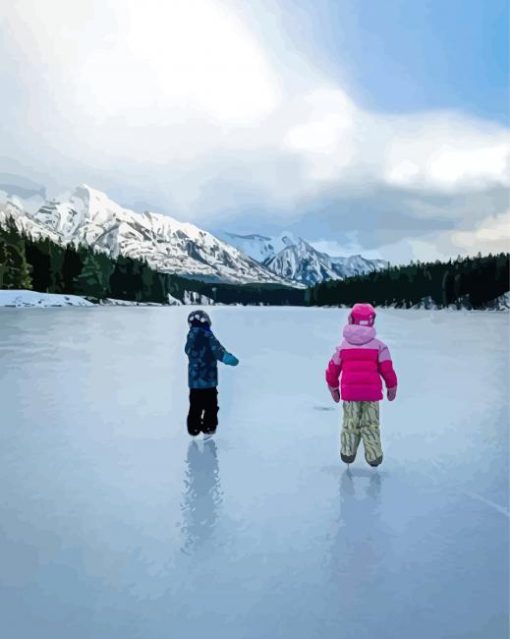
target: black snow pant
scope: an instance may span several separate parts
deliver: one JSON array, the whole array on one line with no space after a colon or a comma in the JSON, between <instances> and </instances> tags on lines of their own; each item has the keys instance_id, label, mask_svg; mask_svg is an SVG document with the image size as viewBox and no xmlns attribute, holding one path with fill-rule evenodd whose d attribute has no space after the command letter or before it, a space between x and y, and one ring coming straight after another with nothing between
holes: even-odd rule
<instances>
[{"instance_id":1,"label":"black snow pant","mask_svg":"<svg viewBox=\"0 0 510 639\"><path fill-rule=\"evenodd\" d=\"M187 421L187 427L190 435L195 436L201 432L206 433L215 433L218 423L218 419L217 414L219 410L217 395L217 389L215 388L197 389L190 389L190 406Z\"/></svg>"}]
</instances>

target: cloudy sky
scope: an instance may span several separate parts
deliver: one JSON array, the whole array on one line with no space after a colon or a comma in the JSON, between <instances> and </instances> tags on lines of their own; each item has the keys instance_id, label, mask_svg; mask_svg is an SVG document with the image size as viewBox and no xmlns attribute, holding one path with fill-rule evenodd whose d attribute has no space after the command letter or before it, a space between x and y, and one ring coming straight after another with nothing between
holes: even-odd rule
<instances>
[{"instance_id":1,"label":"cloudy sky","mask_svg":"<svg viewBox=\"0 0 510 639\"><path fill-rule=\"evenodd\" d=\"M72 0L20 0L0 3L0 179L23 179L46 186L50 196L87 182L128 207L159 211L210 229L272 234L289 228L333 254L360 253L399 262L510 248L507 0L371 0Z\"/></svg>"}]
</instances>

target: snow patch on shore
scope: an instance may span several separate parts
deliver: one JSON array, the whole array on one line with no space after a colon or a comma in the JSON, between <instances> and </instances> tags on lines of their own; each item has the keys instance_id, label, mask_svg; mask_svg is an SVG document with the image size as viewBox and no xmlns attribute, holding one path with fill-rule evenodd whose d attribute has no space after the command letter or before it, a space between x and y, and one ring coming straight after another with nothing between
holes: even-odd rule
<instances>
[{"instance_id":1,"label":"snow patch on shore","mask_svg":"<svg viewBox=\"0 0 510 639\"><path fill-rule=\"evenodd\" d=\"M43 308L73 306L90 307L95 305L82 297L74 295L54 294L25 290L0 290L0 307L31 308Z\"/></svg>"}]
</instances>

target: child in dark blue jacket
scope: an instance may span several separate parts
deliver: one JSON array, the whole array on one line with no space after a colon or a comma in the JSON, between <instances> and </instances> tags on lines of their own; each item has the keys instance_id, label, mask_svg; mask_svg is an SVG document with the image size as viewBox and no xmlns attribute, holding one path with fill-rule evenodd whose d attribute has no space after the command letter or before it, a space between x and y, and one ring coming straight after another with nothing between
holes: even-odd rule
<instances>
[{"instance_id":1,"label":"child in dark blue jacket","mask_svg":"<svg viewBox=\"0 0 510 639\"><path fill-rule=\"evenodd\" d=\"M185 352L189 358L188 375L188 382L190 390L190 406L187 421L187 427L190 435L197 436L200 432L204 432L204 439L208 439L215 433L218 423L217 415L218 411L217 390L218 381L217 362L220 361L225 364L235 366L239 363L238 359L226 351L211 331L211 320L205 311L198 310L192 312L188 317L188 324L190 328L186 341Z\"/></svg>"}]
</instances>

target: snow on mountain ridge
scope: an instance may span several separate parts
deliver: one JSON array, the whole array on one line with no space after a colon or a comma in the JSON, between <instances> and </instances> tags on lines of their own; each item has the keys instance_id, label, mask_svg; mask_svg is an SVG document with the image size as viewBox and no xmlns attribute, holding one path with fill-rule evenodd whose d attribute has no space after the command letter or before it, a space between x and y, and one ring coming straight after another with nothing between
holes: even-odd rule
<instances>
[{"instance_id":1,"label":"snow on mountain ridge","mask_svg":"<svg viewBox=\"0 0 510 639\"><path fill-rule=\"evenodd\" d=\"M241 235L225 232L221 236L230 244L236 247L245 254L261 264L273 257L282 250L287 247L297 243L299 238L297 238L291 233L283 233L273 238L258 234Z\"/></svg>"},{"instance_id":2,"label":"snow on mountain ridge","mask_svg":"<svg viewBox=\"0 0 510 639\"><path fill-rule=\"evenodd\" d=\"M255 234L244 236L228 233L224 233L233 244L252 257L260 262L274 273L298 283L310 286L326 280L344 278L363 274L387 267L388 263L382 260L369 260L359 255L355 255L347 257L333 257L314 248L311 244L289 232L285 232L274 238L269 238Z\"/></svg>"},{"instance_id":3,"label":"snow on mountain ridge","mask_svg":"<svg viewBox=\"0 0 510 639\"><path fill-rule=\"evenodd\" d=\"M8 200L0 204L0 226L5 224L9 221L13 221L17 229L35 238L47 238L54 242L59 242L60 238L58 234L44 227L30 216L20 205L19 201Z\"/></svg>"},{"instance_id":4,"label":"snow on mountain ridge","mask_svg":"<svg viewBox=\"0 0 510 639\"><path fill-rule=\"evenodd\" d=\"M180 222L172 217L153 212L147 212L139 213L123 207L112 200L105 194L84 184L77 187L69 196L68 202L58 203L50 202L40 208L35 217L41 221L50 221L43 218L45 213L51 217L55 210L61 219L69 214L69 209L77 214L78 223L69 231L72 233L83 223L88 220L101 227L111 221L130 224L134 221L138 223L144 215L161 222L162 226L168 226L174 230L180 230L193 240L205 237L208 233L189 223Z\"/></svg>"},{"instance_id":5,"label":"snow on mountain ridge","mask_svg":"<svg viewBox=\"0 0 510 639\"><path fill-rule=\"evenodd\" d=\"M328 256L334 267L339 268L345 277L351 277L357 275L361 275L378 270L382 270L390 266L388 261L380 259L371 259L365 258L361 255L357 254L346 257L336 257Z\"/></svg>"},{"instance_id":6,"label":"snow on mountain ridge","mask_svg":"<svg viewBox=\"0 0 510 639\"><path fill-rule=\"evenodd\" d=\"M149 211L139 213L119 205L102 192L87 185L83 184L57 199L52 199L32 213L22 209L22 203L10 200L0 205L5 214L15 218L19 228L35 236L48 237L57 242L88 245L115 258L121 255L146 261L156 270L205 280L238 283L256 282L290 284L295 286L312 285L328 279L340 279L386 267L386 263L380 260L365 260L362 256L332 257L315 249L307 242L289 232L283 233L274 238L256 234L242 236L225 232L220 239L190 223L178 221L172 217Z\"/></svg>"},{"instance_id":7,"label":"snow on mountain ridge","mask_svg":"<svg viewBox=\"0 0 510 639\"><path fill-rule=\"evenodd\" d=\"M102 192L83 184L62 199L49 201L30 217L45 229L56 235L65 243L74 242L86 244L98 250L107 252L114 257L121 255L143 260L156 270L207 280L237 283L257 282L264 283L289 283L260 264L244 255L241 251L192 224L181 222L169 216L151 212L138 213L119 205Z\"/></svg>"}]
</instances>

